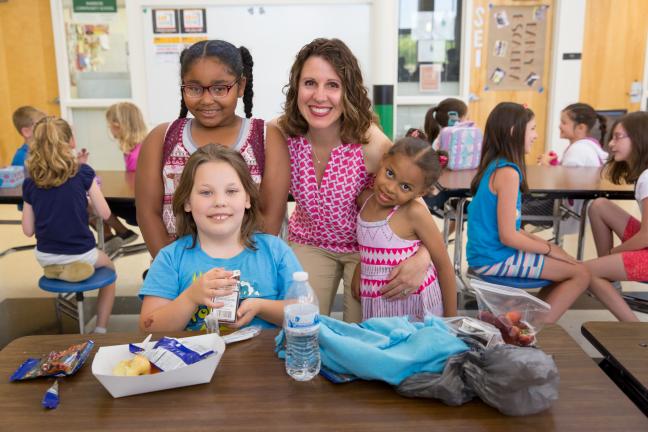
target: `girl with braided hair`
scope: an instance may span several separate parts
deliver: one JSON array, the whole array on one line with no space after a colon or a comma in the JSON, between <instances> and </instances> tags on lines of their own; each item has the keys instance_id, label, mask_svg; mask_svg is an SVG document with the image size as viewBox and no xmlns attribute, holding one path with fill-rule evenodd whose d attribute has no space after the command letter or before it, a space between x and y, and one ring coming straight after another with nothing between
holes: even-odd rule
<instances>
[{"instance_id":1,"label":"girl with braided hair","mask_svg":"<svg viewBox=\"0 0 648 432\"><path fill-rule=\"evenodd\" d=\"M187 160L199 148L211 143L217 143L238 151L243 157L260 192L260 206L263 219L262 230L270 234L278 234L285 215L290 170L288 153L283 136L276 127L252 116L253 80L252 68L253 62L250 52L243 46L237 48L229 42L218 40L206 40L197 43L185 49L180 56L181 97L179 118L172 122L160 124L151 131L143 143L136 174L136 197L137 219L149 251L154 258L160 249L175 239L176 223L172 208L173 195ZM236 112L239 97L243 99L245 118L238 116ZM194 118L186 118L189 112Z\"/></svg>"}]
</instances>

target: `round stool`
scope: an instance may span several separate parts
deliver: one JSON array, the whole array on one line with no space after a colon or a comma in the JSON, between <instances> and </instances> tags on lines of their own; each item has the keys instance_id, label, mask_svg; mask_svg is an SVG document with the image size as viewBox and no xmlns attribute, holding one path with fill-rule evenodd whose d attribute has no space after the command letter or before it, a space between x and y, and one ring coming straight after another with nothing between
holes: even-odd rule
<instances>
[{"instance_id":1,"label":"round stool","mask_svg":"<svg viewBox=\"0 0 648 432\"><path fill-rule=\"evenodd\" d=\"M80 333L83 334L85 324L84 320L83 305L84 296L83 292L98 289L111 284L116 281L116 273L111 269L104 267L96 269L94 274L89 278L83 281L73 283L55 279L50 279L43 276L39 279L39 287L43 290L57 294L55 306L57 319L61 327L61 313L62 313L78 321L79 325ZM72 296L76 298L76 302L72 300Z\"/></svg>"}]
</instances>

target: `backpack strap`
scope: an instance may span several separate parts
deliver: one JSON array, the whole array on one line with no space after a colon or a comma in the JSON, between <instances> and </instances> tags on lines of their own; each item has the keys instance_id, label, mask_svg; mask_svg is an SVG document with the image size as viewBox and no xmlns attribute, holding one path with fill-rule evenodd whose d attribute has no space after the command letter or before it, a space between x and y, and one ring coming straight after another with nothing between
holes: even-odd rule
<instances>
[{"instance_id":1,"label":"backpack strap","mask_svg":"<svg viewBox=\"0 0 648 432\"><path fill-rule=\"evenodd\" d=\"M262 119L252 118L251 133L249 138L251 146L262 177L263 177L265 161L265 121Z\"/></svg>"},{"instance_id":2,"label":"backpack strap","mask_svg":"<svg viewBox=\"0 0 648 432\"><path fill-rule=\"evenodd\" d=\"M164 140L163 152L163 156L162 160L164 165L166 164L176 144L182 139L182 135L185 124L190 120L187 118L179 118L169 124L165 133Z\"/></svg>"}]
</instances>

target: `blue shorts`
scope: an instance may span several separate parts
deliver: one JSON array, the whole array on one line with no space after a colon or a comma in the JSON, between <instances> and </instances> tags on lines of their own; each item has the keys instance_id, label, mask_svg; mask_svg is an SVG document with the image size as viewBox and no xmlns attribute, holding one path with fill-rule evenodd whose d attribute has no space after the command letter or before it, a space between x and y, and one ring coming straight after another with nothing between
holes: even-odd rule
<instances>
[{"instance_id":1,"label":"blue shorts","mask_svg":"<svg viewBox=\"0 0 648 432\"><path fill-rule=\"evenodd\" d=\"M511 277L535 279L539 279L543 269L545 260L545 256L541 254L518 251L513 255L502 262L489 265L473 268L474 272L479 275L505 277Z\"/></svg>"}]
</instances>

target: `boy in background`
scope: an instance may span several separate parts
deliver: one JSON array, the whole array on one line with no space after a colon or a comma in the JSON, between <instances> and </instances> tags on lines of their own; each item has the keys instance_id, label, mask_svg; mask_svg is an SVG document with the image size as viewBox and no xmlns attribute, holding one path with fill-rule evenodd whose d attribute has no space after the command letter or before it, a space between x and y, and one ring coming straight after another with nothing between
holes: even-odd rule
<instances>
[{"instance_id":1,"label":"boy in background","mask_svg":"<svg viewBox=\"0 0 648 432\"><path fill-rule=\"evenodd\" d=\"M12 116L13 123L19 134L23 137L24 141L23 145L18 148L12 160L11 165L19 166L23 166L28 153L29 147L28 143L32 136L34 125L41 119L45 117L45 113L31 106L22 106L15 110Z\"/></svg>"}]
</instances>

